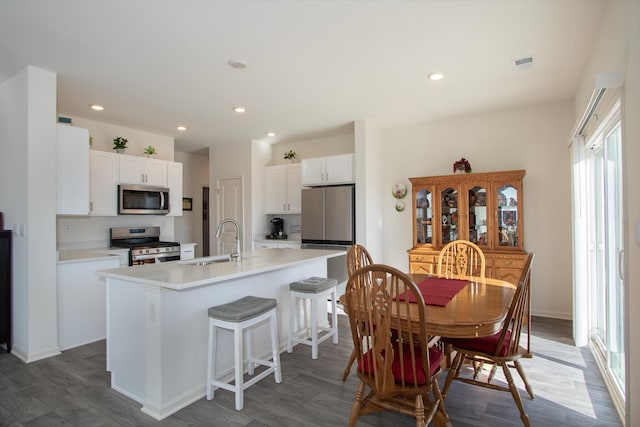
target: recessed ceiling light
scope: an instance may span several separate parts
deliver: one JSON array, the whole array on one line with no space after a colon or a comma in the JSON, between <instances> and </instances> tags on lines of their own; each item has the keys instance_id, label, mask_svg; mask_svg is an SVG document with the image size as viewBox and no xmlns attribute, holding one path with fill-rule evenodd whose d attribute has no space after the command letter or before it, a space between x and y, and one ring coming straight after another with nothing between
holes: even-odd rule
<instances>
[{"instance_id":1,"label":"recessed ceiling light","mask_svg":"<svg viewBox=\"0 0 640 427\"><path fill-rule=\"evenodd\" d=\"M436 73L431 73L427 75L430 80L435 81L440 80L444 78L444 74L443 73L435 72Z\"/></svg>"},{"instance_id":2,"label":"recessed ceiling light","mask_svg":"<svg viewBox=\"0 0 640 427\"><path fill-rule=\"evenodd\" d=\"M247 62L242 60L237 60L233 59L228 61L228 65L233 68L236 69L245 69L247 66Z\"/></svg>"},{"instance_id":3,"label":"recessed ceiling light","mask_svg":"<svg viewBox=\"0 0 640 427\"><path fill-rule=\"evenodd\" d=\"M234 107L233 110L237 113L244 113L246 110L246 108L241 106L236 106L238 107Z\"/></svg>"},{"instance_id":4,"label":"recessed ceiling light","mask_svg":"<svg viewBox=\"0 0 640 427\"><path fill-rule=\"evenodd\" d=\"M104 107L100 105L97 105L93 104L95 105L90 105L90 108L96 111L103 111L104 109Z\"/></svg>"},{"instance_id":5,"label":"recessed ceiling light","mask_svg":"<svg viewBox=\"0 0 640 427\"><path fill-rule=\"evenodd\" d=\"M182 131L186 131L187 128L184 126L183 126L180 125L176 127L177 130Z\"/></svg>"},{"instance_id":6,"label":"recessed ceiling light","mask_svg":"<svg viewBox=\"0 0 640 427\"><path fill-rule=\"evenodd\" d=\"M266 135L270 137L272 137L276 135L276 133L274 132L266 132Z\"/></svg>"}]
</instances>

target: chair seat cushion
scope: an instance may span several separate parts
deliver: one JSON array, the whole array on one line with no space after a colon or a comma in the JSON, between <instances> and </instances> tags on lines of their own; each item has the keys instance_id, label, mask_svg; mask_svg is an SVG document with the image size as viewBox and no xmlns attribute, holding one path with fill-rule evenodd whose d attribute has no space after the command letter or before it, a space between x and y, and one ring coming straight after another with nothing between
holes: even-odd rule
<instances>
[{"instance_id":1,"label":"chair seat cushion","mask_svg":"<svg viewBox=\"0 0 640 427\"><path fill-rule=\"evenodd\" d=\"M409 344L403 344L403 364L401 364L400 353L400 346L398 342L393 342L394 359L392 365L392 372L397 383L402 381L402 367L404 367L404 379L406 383L414 383L413 371L411 363L411 353ZM429 372L431 376L435 374L440 367L441 362L443 358L443 353L438 348L432 347L429 350L429 364L430 362ZM367 352L364 356L362 361L358 359L358 371L369 375L373 375L373 369L369 365L369 356ZM421 385L426 383L427 379L425 378L423 366L421 358L417 357L416 361L417 383ZM420 354L419 350L415 351L416 356Z\"/></svg>"},{"instance_id":2,"label":"chair seat cushion","mask_svg":"<svg viewBox=\"0 0 640 427\"><path fill-rule=\"evenodd\" d=\"M247 296L227 304L212 307L208 309L208 316L214 318L234 322L240 322L260 315L276 307L277 307L277 300L270 298L263 298L252 296Z\"/></svg>"},{"instance_id":3,"label":"chair seat cushion","mask_svg":"<svg viewBox=\"0 0 640 427\"><path fill-rule=\"evenodd\" d=\"M293 282L290 285L290 290L299 292L308 293L318 293L332 288L337 285L337 280L332 278L312 277L299 281Z\"/></svg>"},{"instance_id":4,"label":"chair seat cushion","mask_svg":"<svg viewBox=\"0 0 640 427\"><path fill-rule=\"evenodd\" d=\"M502 357L506 356L511 337L511 331L507 331L502 347L498 352L496 352L499 339L502 332L502 331L487 337L483 337L466 339L456 338L444 338L445 343L450 344L459 349L483 353L490 355L496 355Z\"/></svg>"}]
</instances>

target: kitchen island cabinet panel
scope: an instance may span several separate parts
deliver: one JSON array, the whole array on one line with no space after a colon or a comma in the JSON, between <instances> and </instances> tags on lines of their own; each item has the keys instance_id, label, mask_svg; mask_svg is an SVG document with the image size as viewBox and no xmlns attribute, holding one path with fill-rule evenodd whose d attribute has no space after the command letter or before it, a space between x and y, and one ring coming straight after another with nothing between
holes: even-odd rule
<instances>
[{"instance_id":1,"label":"kitchen island cabinet panel","mask_svg":"<svg viewBox=\"0 0 640 427\"><path fill-rule=\"evenodd\" d=\"M289 283L313 276L327 276L327 259L345 255L345 251L278 249L244 252L240 264L234 261L196 265L204 260L213 260L213 257L109 270L98 273L107 278L107 368L111 373L112 388L141 403L143 412L160 420L205 396L208 336L208 307L228 303L248 295L277 299L277 317L280 348L284 350L287 340L289 316L292 309L289 304ZM271 349L268 328L266 324L254 333L254 348L259 358L270 359ZM219 354L217 364L220 371L230 370L233 365L233 351ZM233 334L219 333L219 348L233 348ZM322 313L324 325L328 324L326 313Z\"/></svg>"}]
</instances>

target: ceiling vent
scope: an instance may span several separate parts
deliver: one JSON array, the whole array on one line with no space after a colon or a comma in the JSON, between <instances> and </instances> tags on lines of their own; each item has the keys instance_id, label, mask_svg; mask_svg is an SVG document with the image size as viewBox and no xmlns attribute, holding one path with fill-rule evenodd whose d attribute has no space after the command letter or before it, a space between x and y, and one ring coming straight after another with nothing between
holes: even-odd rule
<instances>
[{"instance_id":1,"label":"ceiling vent","mask_svg":"<svg viewBox=\"0 0 640 427\"><path fill-rule=\"evenodd\" d=\"M522 70L531 67L533 63L533 58L531 57L525 57L521 58L512 60L512 65L515 70Z\"/></svg>"}]
</instances>

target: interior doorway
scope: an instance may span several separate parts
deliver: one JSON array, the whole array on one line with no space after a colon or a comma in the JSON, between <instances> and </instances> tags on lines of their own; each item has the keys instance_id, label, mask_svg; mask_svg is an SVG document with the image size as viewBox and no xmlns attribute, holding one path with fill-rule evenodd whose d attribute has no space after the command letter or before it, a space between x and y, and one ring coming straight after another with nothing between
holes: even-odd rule
<instances>
[{"instance_id":1,"label":"interior doorway","mask_svg":"<svg viewBox=\"0 0 640 427\"><path fill-rule=\"evenodd\" d=\"M202 242L203 252L202 256L205 257L210 255L210 232L209 209L210 204L209 201L209 186L203 186L202 189Z\"/></svg>"},{"instance_id":2,"label":"interior doorway","mask_svg":"<svg viewBox=\"0 0 640 427\"><path fill-rule=\"evenodd\" d=\"M239 225L239 234L237 237L235 227L230 223L226 223L218 239L217 248L219 254L230 254L236 251L236 238L240 239L241 245L241 249L245 250L242 243L245 229L244 225L243 210L243 181L241 177L237 177L217 180L217 220L216 225L220 223L223 219L234 219Z\"/></svg>"}]
</instances>

